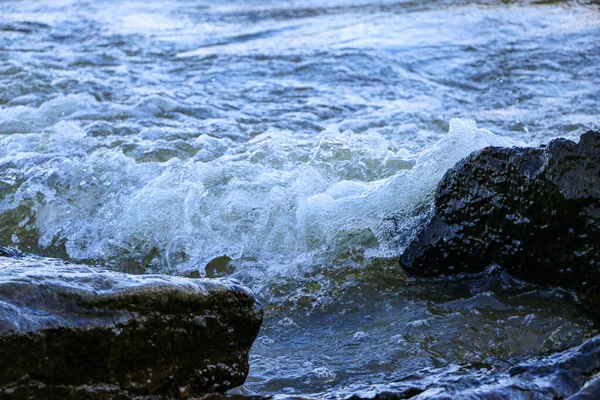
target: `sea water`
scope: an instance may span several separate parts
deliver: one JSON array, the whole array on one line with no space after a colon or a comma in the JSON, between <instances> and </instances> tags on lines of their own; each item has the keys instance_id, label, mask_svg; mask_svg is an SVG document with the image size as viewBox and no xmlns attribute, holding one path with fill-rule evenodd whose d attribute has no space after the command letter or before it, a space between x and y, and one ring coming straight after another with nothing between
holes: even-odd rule
<instances>
[{"instance_id":1,"label":"sea water","mask_svg":"<svg viewBox=\"0 0 600 400\"><path fill-rule=\"evenodd\" d=\"M154 272L196 277L234 277L253 289L265 305L266 321L251 354L251 370L247 383L234 394L295 394L339 398L402 378L422 369L482 363L498 369L520 358L556 351L579 343L592 326L592 321L559 291L541 291L496 271L454 282L413 282L398 267L397 258L428 214L435 187L448 168L467 155L486 146L538 145L557 137L577 138L585 129L600 127L600 9L594 2L301 0L295 1L54 1L0 2L0 246L137 273Z\"/></svg>"}]
</instances>

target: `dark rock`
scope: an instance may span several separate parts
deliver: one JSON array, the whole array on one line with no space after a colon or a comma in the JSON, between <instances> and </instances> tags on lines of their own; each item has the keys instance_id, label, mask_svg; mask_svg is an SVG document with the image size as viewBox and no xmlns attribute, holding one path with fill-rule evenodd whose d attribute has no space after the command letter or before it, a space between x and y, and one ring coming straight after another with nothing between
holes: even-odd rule
<instances>
[{"instance_id":1,"label":"dark rock","mask_svg":"<svg viewBox=\"0 0 600 400\"><path fill-rule=\"evenodd\" d=\"M62 400L66 399L81 400L163 400L163 396L139 396L127 392L114 385L82 385L78 386L68 385L46 385L40 382L32 380L27 376L19 382L14 383L0 389L0 399L12 399L16 400L20 399L35 400Z\"/></svg>"},{"instance_id":2,"label":"dark rock","mask_svg":"<svg viewBox=\"0 0 600 400\"><path fill-rule=\"evenodd\" d=\"M599 399L600 389L598 374L600 370L600 335L588 340L580 346L563 352L530 360L517 365L507 371L490 368L482 368L478 365L466 366L452 366L441 369L428 369L422 370L399 381L374 388L374 394L356 395L349 399L397 400L415 398L421 400L440 400L463 399L496 400L505 399L524 400L561 399L584 400Z\"/></svg>"},{"instance_id":3,"label":"dark rock","mask_svg":"<svg viewBox=\"0 0 600 400\"><path fill-rule=\"evenodd\" d=\"M14 257L0 257L0 399L41 398L122 399L156 394L180 398L198 393L221 392L244 383L248 370L248 352L259 330L262 319L262 309L252 293L236 281L220 279L193 279L156 275L128 275L60 261L19 254L9 249L0 248L0 254Z\"/></svg>"},{"instance_id":4,"label":"dark rock","mask_svg":"<svg viewBox=\"0 0 600 400\"><path fill-rule=\"evenodd\" d=\"M500 264L517 277L542 285L558 286L575 291L589 307L600 305L600 197L600 132L589 131L581 136L579 143L563 139L553 140L547 147L533 148L486 148L469 156L447 172L437 188L433 215L401 257L400 263L409 274L417 276L430 276L481 271L490 264Z\"/></svg>"},{"instance_id":5,"label":"dark rock","mask_svg":"<svg viewBox=\"0 0 600 400\"><path fill-rule=\"evenodd\" d=\"M17 249L14 248L0 247L0 257L21 257L25 255Z\"/></svg>"}]
</instances>

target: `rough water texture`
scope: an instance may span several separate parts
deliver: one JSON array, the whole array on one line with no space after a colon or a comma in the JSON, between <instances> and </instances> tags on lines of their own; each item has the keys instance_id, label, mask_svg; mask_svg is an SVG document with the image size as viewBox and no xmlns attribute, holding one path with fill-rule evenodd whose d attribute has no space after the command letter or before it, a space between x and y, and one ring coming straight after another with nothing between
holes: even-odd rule
<instances>
[{"instance_id":1,"label":"rough water texture","mask_svg":"<svg viewBox=\"0 0 600 400\"><path fill-rule=\"evenodd\" d=\"M408 3L336 1L319 6L311 2L224 3L120 3L94 4L70 1L44 6L24 1L2 5L2 54L0 114L2 184L0 209L3 243L25 245L30 251L79 260L130 262L131 268L205 273L207 263L226 256L240 265L256 260L278 272L290 265L317 265L366 250L368 257L399 256L397 231L410 224L411 212L435 186L447 168L469 153L493 142L472 142L468 136L430 158L429 167L412 179L405 176L421 153L446 134L451 117L468 116L497 132L520 141L542 141L546 135L573 135L597 123L598 43L595 39L600 23L594 8L573 5L545 6L478 7L476 2L413 5ZM389 221L405 212L400 229Z\"/></svg>"},{"instance_id":2,"label":"rough water texture","mask_svg":"<svg viewBox=\"0 0 600 400\"><path fill-rule=\"evenodd\" d=\"M430 207L435 188L447 169L471 152L489 146L537 145L558 137L576 138L585 130L600 127L600 16L595 1L344 0L120 1L63 0L48 2L18 0L0 3L0 245L15 246L27 252L130 271L238 278L255 292L265 306L265 325L252 351L248 382L233 393L310 395L326 398L351 396L358 388L397 380L421 370L483 362L496 366L577 346L594 326L592 319L560 293L538 290L503 275L490 274L461 282L411 282L401 275L396 261Z\"/></svg>"},{"instance_id":3,"label":"rough water texture","mask_svg":"<svg viewBox=\"0 0 600 400\"><path fill-rule=\"evenodd\" d=\"M133 276L50 259L22 255L14 257L0 256L0 398L28 399L28 394L51 398L70 397L64 386L74 386L73 391L85 392L85 386L103 386L134 394L162 394L179 398L198 393L224 391L244 383L248 370L248 353L261 325L262 309L252 293L237 282L223 279L204 280L153 275Z\"/></svg>"},{"instance_id":4,"label":"rough water texture","mask_svg":"<svg viewBox=\"0 0 600 400\"><path fill-rule=\"evenodd\" d=\"M600 132L590 131L582 135L578 143L562 139L553 140L544 148L486 148L469 156L447 172L437 188L433 215L401 257L401 265L409 274L423 276L481 271L491 264L500 264L513 274L528 281L547 286L558 286L575 292L591 310L596 311L600 303L600 253L597 245L600 239Z\"/></svg>"}]
</instances>

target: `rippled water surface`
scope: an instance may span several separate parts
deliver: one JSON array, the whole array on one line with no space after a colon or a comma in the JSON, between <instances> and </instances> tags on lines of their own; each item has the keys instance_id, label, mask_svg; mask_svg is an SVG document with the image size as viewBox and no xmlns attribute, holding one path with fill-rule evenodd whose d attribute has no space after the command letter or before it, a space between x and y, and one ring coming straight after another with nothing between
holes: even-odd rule
<instances>
[{"instance_id":1,"label":"rippled water surface","mask_svg":"<svg viewBox=\"0 0 600 400\"><path fill-rule=\"evenodd\" d=\"M595 2L503 1L251 1L2 1L0 5L0 243L27 251L134 272L159 272L192 276L232 276L250 286L266 304L266 322L252 352L250 379L236 394L299 394L326 397L345 396L431 368L460 364L502 368L524 357L551 352L579 343L593 324L563 293L536 290L496 271L450 283L408 281L395 262L430 203L432 193L443 173L462 157L487 145L541 144L559 136L575 138L586 128L600 128L600 9Z\"/></svg>"}]
</instances>

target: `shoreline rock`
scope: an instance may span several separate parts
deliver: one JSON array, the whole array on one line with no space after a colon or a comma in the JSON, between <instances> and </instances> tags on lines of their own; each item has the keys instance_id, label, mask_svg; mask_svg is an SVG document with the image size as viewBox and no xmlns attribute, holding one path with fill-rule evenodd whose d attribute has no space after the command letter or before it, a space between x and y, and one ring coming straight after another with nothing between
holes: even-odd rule
<instances>
[{"instance_id":1,"label":"shoreline rock","mask_svg":"<svg viewBox=\"0 0 600 400\"><path fill-rule=\"evenodd\" d=\"M79 393L77 398L133 398L138 395L162 395L178 398L185 398L198 393L221 392L244 383L248 370L248 353L262 323L262 308L252 293L236 281L224 279L192 279L159 275L129 275L55 260L20 254L12 249L0 248L0 398L29 398L43 392L47 398L58 397L70 391Z\"/></svg>"},{"instance_id":2,"label":"shoreline rock","mask_svg":"<svg viewBox=\"0 0 600 400\"><path fill-rule=\"evenodd\" d=\"M512 399L516 400L545 399L591 400L600 398L600 378L597 374L600 370L600 336L595 336L575 348L543 357L538 357L518 364L505 371L494 370L480 365L464 366L452 366L447 368L420 371L397 382L375 386L370 394L352 396L347 400L357 400L361 399L382 400L410 399L419 400L478 399L485 400Z\"/></svg>"},{"instance_id":3,"label":"shoreline rock","mask_svg":"<svg viewBox=\"0 0 600 400\"><path fill-rule=\"evenodd\" d=\"M427 277L450 274L479 272L492 264L500 264L516 277L545 286L558 286L576 293L586 307L597 313L596 307L600 305L600 200L600 132L589 131L582 135L578 143L563 139L552 140L547 147L531 148L510 148L488 147L467 157L447 172L437 188L432 215L400 258L400 264L409 275Z\"/></svg>"}]
</instances>

